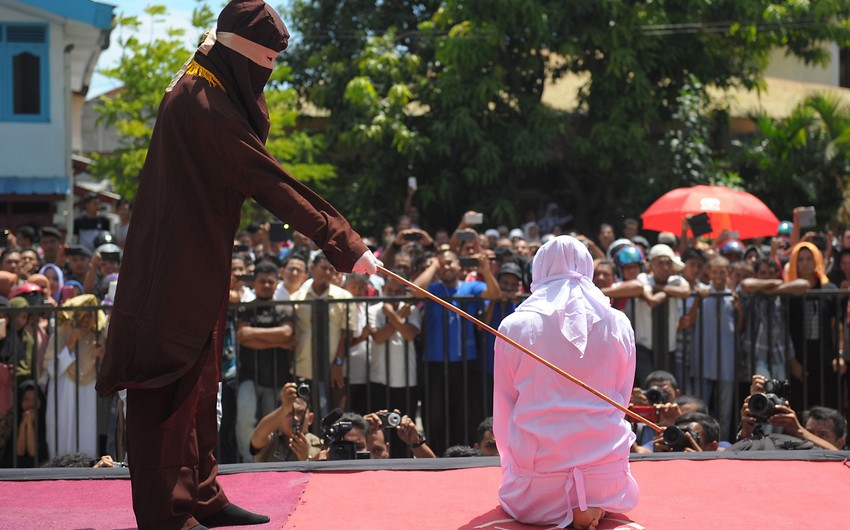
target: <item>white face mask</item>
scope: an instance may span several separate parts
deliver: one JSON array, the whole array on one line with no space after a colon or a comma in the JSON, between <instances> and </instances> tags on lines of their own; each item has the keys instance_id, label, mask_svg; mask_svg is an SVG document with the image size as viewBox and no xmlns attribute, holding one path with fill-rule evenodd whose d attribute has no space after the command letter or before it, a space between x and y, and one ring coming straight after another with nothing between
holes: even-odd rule
<instances>
[{"instance_id":1,"label":"white face mask","mask_svg":"<svg viewBox=\"0 0 850 530\"><path fill-rule=\"evenodd\" d=\"M198 49L202 54L207 55L209 51L217 41L226 47L242 55L261 67L272 69L278 52L251 41L234 33L226 32L217 32L213 29L208 32Z\"/></svg>"}]
</instances>

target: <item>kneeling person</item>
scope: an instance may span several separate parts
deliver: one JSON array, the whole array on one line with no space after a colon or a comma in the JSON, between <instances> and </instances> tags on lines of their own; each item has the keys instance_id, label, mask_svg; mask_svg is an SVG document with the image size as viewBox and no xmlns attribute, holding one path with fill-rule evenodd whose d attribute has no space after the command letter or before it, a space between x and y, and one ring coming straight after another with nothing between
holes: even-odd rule
<instances>
[{"instance_id":1,"label":"kneeling person","mask_svg":"<svg viewBox=\"0 0 850 530\"><path fill-rule=\"evenodd\" d=\"M497 340L495 350L493 430L500 455L503 478L499 493L501 505L509 515L523 523L596 528L607 510L620 513L633 509L638 501L638 485L629 473L629 451L635 436L622 412L569 381L504 341ZM541 247L532 263L532 295L501 323L500 329L505 335L617 401L624 407L628 404L635 372L635 350L634 335L627 317L611 307L609 301L592 282L593 260L585 245L570 236L559 236Z\"/></svg>"}]
</instances>

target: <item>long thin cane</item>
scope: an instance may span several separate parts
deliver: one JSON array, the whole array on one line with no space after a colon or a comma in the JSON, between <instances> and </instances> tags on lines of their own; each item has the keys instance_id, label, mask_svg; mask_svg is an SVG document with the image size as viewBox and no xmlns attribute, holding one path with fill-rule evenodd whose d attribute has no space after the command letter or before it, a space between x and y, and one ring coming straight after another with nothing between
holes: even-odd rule
<instances>
[{"instance_id":1,"label":"long thin cane","mask_svg":"<svg viewBox=\"0 0 850 530\"><path fill-rule=\"evenodd\" d=\"M624 413L631 418L645 424L657 432L663 432L664 428L623 406L611 398L558 367L502 333L453 305L425 290L381 266L377 268L386 274L436 303L456 313L476 325L508 343L567 379L581 387Z\"/></svg>"}]
</instances>

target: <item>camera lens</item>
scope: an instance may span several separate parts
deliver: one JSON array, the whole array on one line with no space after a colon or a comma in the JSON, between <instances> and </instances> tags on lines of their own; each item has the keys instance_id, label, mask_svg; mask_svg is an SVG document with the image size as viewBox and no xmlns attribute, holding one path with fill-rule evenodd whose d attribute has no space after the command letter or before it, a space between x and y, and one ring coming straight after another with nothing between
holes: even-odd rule
<instances>
[{"instance_id":1,"label":"camera lens","mask_svg":"<svg viewBox=\"0 0 850 530\"><path fill-rule=\"evenodd\" d=\"M758 393L751 396L748 404L751 415L758 417L766 417L771 408L771 405L770 401L766 395L762 393Z\"/></svg>"},{"instance_id":2,"label":"camera lens","mask_svg":"<svg viewBox=\"0 0 850 530\"><path fill-rule=\"evenodd\" d=\"M675 426L670 426L664 429L663 435L663 439L666 444L671 447L675 447L680 444L681 444L684 437L684 434L682 430Z\"/></svg>"},{"instance_id":3,"label":"camera lens","mask_svg":"<svg viewBox=\"0 0 850 530\"><path fill-rule=\"evenodd\" d=\"M296 392L298 396L304 399L309 399L311 391L310 386L303 378L299 378L296 388Z\"/></svg>"},{"instance_id":4,"label":"camera lens","mask_svg":"<svg viewBox=\"0 0 850 530\"><path fill-rule=\"evenodd\" d=\"M387 414L386 420L387 418L386 425L388 427L396 427L400 425L401 417L397 412L391 412Z\"/></svg>"},{"instance_id":5,"label":"camera lens","mask_svg":"<svg viewBox=\"0 0 850 530\"><path fill-rule=\"evenodd\" d=\"M645 391L646 398L650 405L655 405L662 404L666 402L668 398L667 393L658 386L652 386Z\"/></svg>"}]
</instances>

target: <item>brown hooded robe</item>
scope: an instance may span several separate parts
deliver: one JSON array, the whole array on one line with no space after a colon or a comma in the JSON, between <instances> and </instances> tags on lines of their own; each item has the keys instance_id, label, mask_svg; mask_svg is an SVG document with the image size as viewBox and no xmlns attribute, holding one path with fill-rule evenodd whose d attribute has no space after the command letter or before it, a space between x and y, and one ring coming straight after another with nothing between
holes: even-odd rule
<instances>
[{"instance_id":1,"label":"brown hooded robe","mask_svg":"<svg viewBox=\"0 0 850 530\"><path fill-rule=\"evenodd\" d=\"M263 90L271 72L218 42L206 54L195 53L195 61L216 77L220 85L196 75L185 74L163 97L141 177L120 274L105 355L97 383L98 391L105 394L128 388L128 445L135 511L140 528L188 528L228 504L215 479L217 468L212 452L216 439L215 403L234 240L244 199L250 197L315 241L339 270L349 271L367 248L345 219L333 207L286 172L264 147L270 125ZM283 51L290 36L276 12L261 0L232 0L219 15L217 31L234 33L272 50Z\"/></svg>"}]
</instances>

